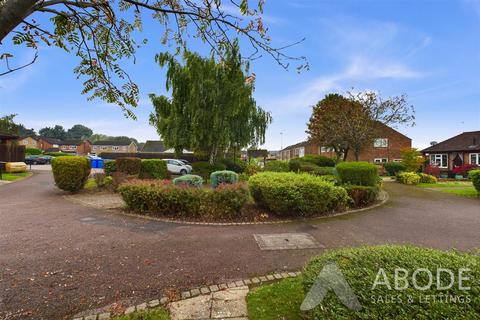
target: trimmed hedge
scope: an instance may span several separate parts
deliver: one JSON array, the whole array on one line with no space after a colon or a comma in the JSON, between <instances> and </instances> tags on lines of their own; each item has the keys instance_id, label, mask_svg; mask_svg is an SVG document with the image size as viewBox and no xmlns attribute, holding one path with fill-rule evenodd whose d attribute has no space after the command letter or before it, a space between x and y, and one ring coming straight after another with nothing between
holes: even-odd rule
<instances>
[{"instance_id":1,"label":"trimmed hedge","mask_svg":"<svg viewBox=\"0 0 480 320\"><path fill-rule=\"evenodd\" d=\"M397 181L403 184L410 185L416 185L421 182L421 177L417 173L411 172L402 172L398 174L397 175Z\"/></svg>"},{"instance_id":2,"label":"trimmed hedge","mask_svg":"<svg viewBox=\"0 0 480 320\"><path fill-rule=\"evenodd\" d=\"M226 170L233 171L237 173L243 173L245 169L246 165L246 162L243 160L239 159L235 159L235 162L233 159L229 158L225 158L221 160L220 159L220 163L224 165Z\"/></svg>"},{"instance_id":3,"label":"trimmed hedge","mask_svg":"<svg viewBox=\"0 0 480 320\"><path fill-rule=\"evenodd\" d=\"M75 192L81 190L85 185L88 179L91 169L90 162L87 158L78 156L68 156L66 157L59 157L52 159L52 170L56 186L61 189L66 191Z\"/></svg>"},{"instance_id":4,"label":"trimmed hedge","mask_svg":"<svg viewBox=\"0 0 480 320\"><path fill-rule=\"evenodd\" d=\"M26 148L25 150L25 154L30 155L38 155L42 154L43 151L41 149L35 148Z\"/></svg>"},{"instance_id":5,"label":"trimmed hedge","mask_svg":"<svg viewBox=\"0 0 480 320\"><path fill-rule=\"evenodd\" d=\"M331 211L344 209L350 201L347 193L344 188L334 186L333 184L325 181L322 178L313 176L309 174L279 173L265 172L250 177L249 182L250 191L257 204L264 207L281 216L289 215L306 217L323 214Z\"/></svg>"},{"instance_id":6,"label":"trimmed hedge","mask_svg":"<svg viewBox=\"0 0 480 320\"><path fill-rule=\"evenodd\" d=\"M276 160L272 160L274 161L267 161L264 167L264 171L277 172L287 172L290 170L289 167L289 163L286 161Z\"/></svg>"},{"instance_id":7,"label":"trimmed hedge","mask_svg":"<svg viewBox=\"0 0 480 320\"><path fill-rule=\"evenodd\" d=\"M141 166L139 176L142 179L167 179L171 176L168 171L166 161L158 159L145 159L141 161Z\"/></svg>"},{"instance_id":8,"label":"trimmed hedge","mask_svg":"<svg viewBox=\"0 0 480 320\"><path fill-rule=\"evenodd\" d=\"M437 183L437 178L435 176L423 173L418 173L418 174L420 178L420 183L434 184Z\"/></svg>"},{"instance_id":9,"label":"trimmed hedge","mask_svg":"<svg viewBox=\"0 0 480 320\"><path fill-rule=\"evenodd\" d=\"M232 171L224 170L222 171L216 171L214 172L210 175L211 185L213 188L217 188L220 184L233 184L238 182L239 181L239 177L237 173L236 173Z\"/></svg>"},{"instance_id":10,"label":"trimmed hedge","mask_svg":"<svg viewBox=\"0 0 480 320\"><path fill-rule=\"evenodd\" d=\"M103 167L104 171L107 176L112 176L113 173L116 172L116 161L114 160L106 160L108 161L104 161Z\"/></svg>"},{"instance_id":11,"label":"trimmed hedge","mask_svg":"<svg viewBox=\"0 0 480 320\"><path fill-rule=\"evenodd\" d=\"M385 170L389 176L395 176L399 173L403 171L405 171L406 167L400 162L387 162L389 163L385 163L384 166Z\"/></svg>"},{"instance_id":12,"label":"trimmed hedge","mask_svg":"<svg viewBox=\"0 0 480 320\"><path fill-rule=\"evenodd\" d=\"M299 159L303 160L301 161L312 163L320 167L335 167L336 163L335 159L323 156L315 155L307 155Z\"/></svg>"},{"instance_id":13,"label":"trimmed hedge","mask_svg":"<svg viewBox=\"0 0 480 320\"><path fill-rule=\"evenodd\" d=\"M343 184L359 185L368 186L376 186L379 182L378 169L376 165L366 162L344 162L337 165L336 168L340 182Z\"/></svg>"},{"instance_id":14,"label":"trimmed hedge","mask_svg":"<svg viewBox=\"0 0 480 320\"><path fill-rule=\"evenodd\" d=\"M225 165L221 163L217 163L212 165L208 162L200 161L201 162L196 162L192 163L192 172L197 175L201 176L202 178L206 180L210 178L211 173L218 171L226 170L226 166Z\"/></svg>"},{"instance_id":15,"label":"trimmed hedge","mask_svg":"<svg viewBox=\"0 0 480 320\"><path fill-rule=\"evenodd\" d=\"M120 158L116 159L116 165L117 171L130 175L138 175L140 172L142 164L142 160L140 158L130 157L122 157L124 158Z\"/></svg>"},{"instance_id":16,"label":"trimmed hedge","mask_svg":"<svg viewBox=\"0 0 480 320\"><path fill-rule=\"evenodd\" d=\"M337 172L335 168L333 167L319 167L312 173L318 176L331 175L336 176L337 174Z\"/></svg>"},{"instance_id":17,"label":"trimmed hedge","mask_svg":"<svg viewBox=\"0 0 480 320\"><path fill-rule=\"evenodd\" d=\"M374 202L377 198L379 193L379 187L364 186L348 185L343 186L346 190L349 196L353 202L355 207L365 206Z\"/></svg>"},{"instance_id":18,"label":"trimmed hedge","mask_svg":"<svg viewBox=\"0 0 480 320\"><path fill-rule=\"evenodd\" d=\"M233 218L240 215L241 208L245 205L249 198L248 188L243 184L222 185L215 189L205 188L194 188L187 186L174 185L166 181L152 181L132 180L121 185L118 190L126 204L128 208L140 213L148 213L152 215L184 217L208 219L219 218Z\"/></svg>"},{"instance_id":19,"label":"trimmed hedge","mask_svg":"<svg viewBox=\"0 0 480 320\"><path fill-rule=\"evenodd\" d=\"M69 157L75 156L75 155L71 153L59 152L47 152L49 153L44 153L44 155L46 155L54 157L71 156Z\"/></svg>"},{"instance_id":20,"label":"trimmed hedge","mask_svg":"<svg viewBox=\"0 0 480 320\"><path fill-rule=\"evenodd\" d=\"M352 311L343 304L336 294L328 293L321 303L308 313L309 319L317 320L324 319L403 319L478 319L480 307L480 259L478 255L463 253L456 251L445 251L407 246L384 245L367 247L336 249L314 258L307 264L303 271L303 287L306 295L317 281L319 274L325 265L334 263L340 270L343 276L357 298L362 307L361 311ZM454 282L449 289L437 290L437 272L441 269L450 270L454 276ZM402 290L395 290L395 271L400 268L408 271L408 287ZM440 285L447 286L450 282L450 275L446 272L440 272ZM459 278L460 269L470 269L462 274L470 279L463 281L463 287L470 287L470 291L460 287ZM385 279L381 273L378 282L376 280L382 268L391 288L384 284L377 284ZM414 286L412 278L415 271L418 272L416 279L417 287ZM429 277L427 271L417 271L421 267L431 272L432 278ZM461 300L451 302L450 297ZM399 286L403 286L405 281L400 281ZM418 290L422 286L425 290ZM425 300L429 297L436 298Z\"/></svg>"},{"instance_id":21,"label":"trimmed hedge","mask_svg":"<svg viewBox=\"0 0 480 320\"><path fill-rule=\"evenodd\" d=\"M480 193L480 170L471 170L469 173L469 177L478 193Z\"/></svg>"},{"instance_id":22,"label":"trimmed hedge","mask_svg":"<svg viewBox=\"0 0 480 320\"><path fill-rule=\"evenodd\" d=\"M187 174L173 179L173 184L176 185L188 185L194 187L200 187L202 186L204 181L202 177L197 175L195 175Z\"/></svg>"}]
</instances>

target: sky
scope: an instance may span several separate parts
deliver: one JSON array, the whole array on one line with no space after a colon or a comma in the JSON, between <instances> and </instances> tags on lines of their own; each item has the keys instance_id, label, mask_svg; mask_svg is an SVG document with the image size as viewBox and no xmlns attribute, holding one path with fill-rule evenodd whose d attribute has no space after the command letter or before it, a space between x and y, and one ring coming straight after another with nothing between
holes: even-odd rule
<instances>
[{"instance_id":1,"label":"sky","mask_svg":"<svg viewBox=\"0 0 480 320\"><path fill-rule=\"evenodd\" d=\"M273 121L268 130L264 147L275 150L307 139L306 126L311 114L311 107L329 93L344 93L348 90L373 90L385 97L407 94L409 103L416 109L416 125L412 127L399 126L395 128L413 139L413 147L426 148L431 141L441 141L465 131L480 130L480 0L266 0L264 20L275 45L282 46L306 38L302 43L290 49L289 54L307 57L311 70L298 74L294 69L286 71L265 55L251 63L250 70L256 74L255 95L258 105L272 113ZM151 37L148 44L139 49L135 65L130 60L124 63L130 75L140 88L140 104L134 111L139 119L133 120L125 117L118 106L107 104L100 100L88 101L86 96L81 94L82 84L72 72L78 61L76 57L54 47L41 47L39 58L34 65L6 76L0 77L0 115L16 113L18 122L38 130L43 127L59 124L68 129L75 124L87 125L96 133L131 136L140 141L160 139L155 129L148 124L148 117L153 108L147 94L168 94L165 89L165 71L154 62L154 55L167 49L157 40L161 30L157 24L146 21L146 35ZM31 53L5 43L0 51L9 50L21 61L26 61ZM191 49L206 52L206 46L192 39ZM246 54L251 50L246 44L241 50Z\"/></svg>"}]
</instances>

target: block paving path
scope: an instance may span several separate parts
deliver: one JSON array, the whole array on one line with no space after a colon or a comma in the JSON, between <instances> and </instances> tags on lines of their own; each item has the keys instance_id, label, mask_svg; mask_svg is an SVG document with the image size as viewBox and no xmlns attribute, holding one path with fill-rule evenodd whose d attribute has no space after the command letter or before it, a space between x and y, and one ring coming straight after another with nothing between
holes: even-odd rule
<instances>
[{"instance_id":1,"label":"block paving path","mask_svg":"<svg viewBox=\"0 0 480 320\"><path fill-rule=\"evenodd\" d=\"M126 307L177 294L189 289L236 281L262 275L300 270L311 257L330 249L349 246L385 244L410 244L441 249L473 250L480 247L480 201L393 183L384 184L391 198L383 206L362 212L339 217L275 225L207 226L177 224L120 215L113 211L104 211L70 202L63 198L65 194L54 186L51 171L37 171L33 176L24 180L0 186L0 319L68 319L88 309L114 313ZM288 233L309 234L319 246L306 249L280 250L261 250L253 235L282 234Z\"/></svg>"}]
</instances>

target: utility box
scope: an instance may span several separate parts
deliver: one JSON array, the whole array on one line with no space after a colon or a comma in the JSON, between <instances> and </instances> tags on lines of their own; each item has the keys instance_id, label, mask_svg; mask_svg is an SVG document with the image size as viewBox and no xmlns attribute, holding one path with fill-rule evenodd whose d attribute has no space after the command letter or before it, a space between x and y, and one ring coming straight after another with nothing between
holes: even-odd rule
<instances>
[{"instance_id":1,"label":"utility box","mask_svg":"<svg viewBox=\"0 0 480 320\"><path fill-rule=\"evenodd\" d=\"M5 165L5 171L8 173L15 173L26 172L27 170L27 165L23 162L7 162Z\"/></svg>"}]
</instances>

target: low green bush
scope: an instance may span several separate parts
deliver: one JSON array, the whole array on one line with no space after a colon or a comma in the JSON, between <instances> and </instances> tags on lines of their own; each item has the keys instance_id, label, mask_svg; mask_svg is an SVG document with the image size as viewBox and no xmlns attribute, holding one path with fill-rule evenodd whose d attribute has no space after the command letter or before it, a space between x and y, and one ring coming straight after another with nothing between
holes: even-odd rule
<instances>
[{"instance_id":1,"label":"low green bush","mask_svg":"<svg viewBox=\"0 0 480 320\"><path fill-rule=\"evenodd\" d=\"M238 182L239 181L239 177L237 173L236 173L232 171L225 170L221 171L216 171L211 174L210 178L211 182L211 187L216 188L221 184L233 184Z\"/></svg>"},{"instance_id":2,"label":"low green bush","mask_svg":"<svg viewBox=\"0 0 480 320\"><path fill-rule=\"evenodd\" d=\"M140 172L142 165L142 161L140 158L130 157L122 157L124 158L120 158L116 159L116 167L117 171L130 175L138 175Z\"/></svg>"},{"instance_id":3,"label":"low green bush","mask_svg":"<svg viewBox=\"0 0 480 320\"><path fill-rule=\"evenodd\" d=\"M103 188L105 185L106 174L104 173L97 172L93 174L93 176L95 183L98 188Z\"/></svg>"},{"instance_id":4,"label":"low green bush","mask_svg":"<svg viewBox=\"0 0 480 320\"><path fill-rule=\"evenodd\" d=\"M226 166L225 165L221 163L213 164L213 165L208 162L202 161L198 161L200 162L196 162L192 163L192 172L197 175L201 176L204 180L206 180L210 178L211 173L218 171L226 170Z\"/></svg>"},{"instance_id":5,"label":"low green bush","mask_svg":"<svg viewBox=\"0 0 480 320\"><path fill-rule=\"evenodd\" d=\"M251 176L258 173L262 171L262 168L256 163L251 162L253 163L248 163L244 171L245 174L250 177Z\"/></svg>"},{"instance_id":6,"label":"low green bush","mask_svg":"<svg viewBox=\"0 0 480 320\"><path fill-rule=\"evenodd\" d=\"M423 173L418 173L418 174L420 178L420 183L434 184L437 183L437 178L435 176Z\"/></svg>"},{"instance_id":7,"label":"low green bush","mask_svg":"<svg viewBox=\"0 0 480 320\"><path fill-rule=\"evenodd\" d=\"M336 210L340 210L346 207L349 201L348 193L343 188L334 186L333 184L325 181L319 177L308 174L282 173L265 172L250 177L249 182L250 191L257 204L281 216L290 215L307 217L322 214Z\"/></svg>"},{"instance_id":8,"label":"low green bush","mask_svg":"<svg viewBox=\"0 0 480 320\"><path fill-rule=\"evenodd\" d=\"M384 166L385 170L389 176L395 176L399 173L405 171L406 168L405 165L400 162L387 162L389 163L385 163Z\"/></svg>"},{"instance_id":9,"label":"low green bush","mask_svg":"<svg viewBox=\"0 0 480 320\"><path fill-rule=\"evenodd\" d=\"M343 186L346 190L349 196L352 200L355 207L359 207L368 205L372 203L377 199L379 192L379 188L375 186L368 186L344 185L346 186Z\"/></svg>"},{"instance_id":10,"label":"low green bush","mask_svg":"<svg viewBox=\"0 0 480 320\"><path fill-rule=\"evenodd\" d=\"M47 152L49 153L44 153L44 155L52 156L53 157L70 156L75 156L75 154L62 152Z\"/></svg>"},{"instance_id":11,"label":"low green bush","mask_svg":"<svg viewBox=\"0 0 480 320\"><path fill-rule=\"evenodd\" d=\"M302 172L313 173L320 169L320 167L312 163L301 163L299 167L299 168L298 172Z\"/></svg>"},{"instance_id":12,"label":"low green bush","mask_svg":"<svg viewBox=\"0 0 480 320\"><path fill-rule=\"evenodd\" d=\"M112 176L113 173L116 172L116 161L114 160L106 160L105 162L104 160L103 167L104 171L107 176Z\"/></svg>"},{"instance_id":13,"label":"low green bush","mask_svg":"<svg viewBox=\"0 0 480 320\"><path fill-rule=\"evenodd\" d=\"M333 167L319 167L313 171L313 174L318 175L316 176L331 175L336 176L337 174L337 172L335 168Z\"/></svg>"},{"instance_id":14,"label":"low green bush","mask_svg":"<svg viewBox=\"0 0 480 320\"><path fill-rule=\"evenodd\" d=\"M158 159L145 159L141 161L141 166L139 176L142 179L167 179L171 176L168 171L166 161Z\"/></svg>"},{"instance_id":15,"label":"low green bush","mask_svg":"<svg viewBox=\"0 0 480 320\"><path fill-rule=\"evenodd\" d=\"M308 162L316 165L320 167L335 167L336 163L335 159L323 156L317 155L307 155L305 156L298 159L300 159L304 162Z\"/></svg>"},{"instance_id":16,"label":"low green bush","mask_svg":"<svg viewBox=\"0 0 480 320\"><path fill-rule=\"evenodd\" d=\"M304 164L299 158L294 158L289 161L289 170L293 172L299 172L300 170L301 165Z\"/></svg>"},{"instance_id":17,"label":"low green bush","mask_svg":"<svg viewBox=\"0 0 480 320\"><path fill-rule=\"evenodd\" d=\"M226 170L233 171L237 173L243 173L247 164L246 163L246 162L240 159L225 158L219 161L221 163L226 166L225 167Z\"/></svg>"},{"instance_id":18,"label":"low green bush","mask_svg":"<svg viewBox=\"0 0 480 320\"><path fill-rule=\"evenodd\" d=\"M416 185L421 182L421 177L417 173L411 172L402 172L398 174L397 175L397 181L403 184L410 185Z\"/></svg>"},{"instance_id":19,"label":"low green bush","mask_svg":"<svg viewBox=\"0 0 480 320\"><path fill-rule=\"evenodd\" d=\"M118 191L127 205L130 209L140 213L148 213L152 215L212 219L233 218L240 215L241 208L245 205L249 198L248 188L242 183L227 185L222 185L215 189L205 188L194 188L183 185L174 185L166 181L159 181L131 180L121 185L118 189Z\"/></svg>"},{"instance_id":20,"label":"low green bush","mask_svg":"<svg viewBox=\"0 0 480 320\"><path fill-rule=\"evenodd\" d=\"M469 178L472 182L474 186L478 193L480 193L480 170L473 170L469 171Z\"/></svg>"},{"instance_id":21,"label":"low green bush","mask_svg":"<svg viewBox=\"0 0 480 320\"><path fill-rule=\"evenodd\" d=\"M65 157L59 157L52 159L52 170L55 182L58 188L66 191L75 192L79 191L83 188L86 183L90 173L91 168L90 166L90 162L87 158L83 157L75 156L69 156Z\"/></svg>"},{"instance_id":22,"label":"low green bush","mask_svg":"<svg viewBox=\"0 0 480 320\"><path fill-rule=\"evenodd\" d=\"M327 294L321 303L307 314L308 319L316 320L325 319L452 319L478 319L480 307L480 259L478 255L463 253L456 251L445 251L407 246L384 245L380 246L341 249L333 250L312 259L303 270L303 287L306 295L318 280L319 275L326 265L336 265L358 300L362 310L354 311L346 307L336 294ZM398 271L400 277L407 273L406 281L401 280L397 287L394 274ZM465 270L462 275L469 279L460 284L459 275L461 269ZM443 290L437 289L438 280L440 286L448 287Z\"/></svg>"},{"instance_id":23,"label":"low green bush","mask_svg":"<svg viewBox=\"0 0 480 320\"><path fill-rule=\"evenodd\" d=\"M41 149L35 148L26 148L25 150L25 154L28 155L38 155L42 154L43 151Z\"/></svg>"},{"instance_id":24,"label":"low green bush","mask_svg":"<svg viewBox=\"0 0 480 320\"><path fill-rule=\"evenodd\" d=\"M202 187L204 181L202 177L197 175L195 175L187 174L173 179L173 184L176 185L188 185L194 187Z\"/></svg>"},{"instance_id":25,"label":"low green bush","mask_svg":"<svg viewBox=\"0 0 480 320\"><path fill-rule=\"evenodd\" d=\"M289 163L286 161L276 160L272 160L274 161L267 161L264 167L264 171L277 172L286 172L290 171L289 167Z\"/></svg>"},{"instance_id":26,"label":"low green bush","mask_svg":"<svg viewBox=\"0 0 480 320\"><path fill-rule=\"evenodd\" d=\"M338 175L339 179L342 184L360 185L367 186L375 186L379 183L379 179L378 170L376 165L366 162L345 162L337 164L336 168Z\"/></svg>"},{"instance_id":27,"label":"low green bush","mask_svg":"<svg viewBox=\"0 0 480 320\"><path fill-rule=\"evenodd\" d=\"M338 178L334 175L319 175L317 177L324 181L334 184L337 184L338 182Z\"/></svg>"}]
</instances>

